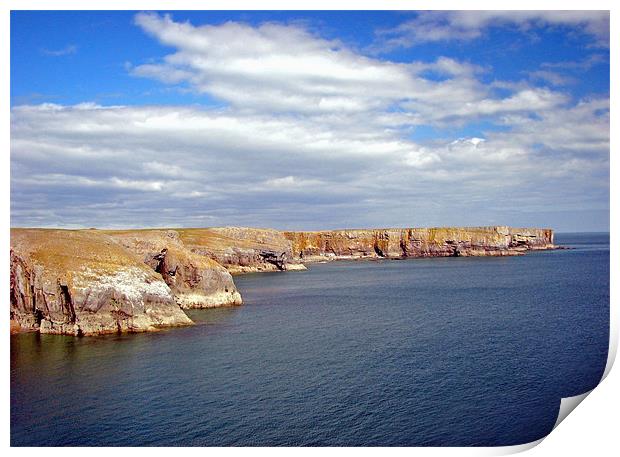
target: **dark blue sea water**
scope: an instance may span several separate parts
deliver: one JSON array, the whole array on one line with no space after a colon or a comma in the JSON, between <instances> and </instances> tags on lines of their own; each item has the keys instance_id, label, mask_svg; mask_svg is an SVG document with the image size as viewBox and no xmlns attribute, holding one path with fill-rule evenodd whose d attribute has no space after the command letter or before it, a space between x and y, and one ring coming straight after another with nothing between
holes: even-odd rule
<instances>
[{"instance_id":1,"label":"dark blue sea water","mask_svg":"<svg viewBox=\"0 0 620 457\"><path fill-rule=\"evenodd\" d=\"M430 445L434 446L509 445L532 441L549 433L556 419L561 397L577 395L596 387L605 367L609 334L609 236L598 234L557 235L556 242L576 249L533 253L517 258L460 258L343 262L313 265L305 272L257 274L234 278L246 302L243 307L190 312L199 325L149 334L83 338L30 334L11 336L11 445L183 445L187 446L270 445Z\"/></svg>"}]
</instances>

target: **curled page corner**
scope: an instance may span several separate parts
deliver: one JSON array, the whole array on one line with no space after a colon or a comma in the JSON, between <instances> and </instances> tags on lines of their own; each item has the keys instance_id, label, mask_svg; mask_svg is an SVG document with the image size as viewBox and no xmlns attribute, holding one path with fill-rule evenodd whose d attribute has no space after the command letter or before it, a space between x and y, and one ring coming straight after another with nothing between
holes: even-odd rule
<instances>
[{"instance_id":1,"label":"curled page corner","mask_svg":"<svg viewBox=\"0 0 620 457\"><path fill-rule=\"evenodd\" d=\"M607 360L604 372L599 381L597 386L607 377L611 370L616 358L618 346L618 330L617 322L613 315L613 310L610 310L610 337ZM583 393L575 396L562 398L561 401L558 416L551 432L556 429L563 420L595 389ZM546 436L538 440L525 444L498 448L495 455L503 455L517 453L530 449L541 443L546 437Z\"/></svg>"},{"instance_id":2,"label":"curled page corner","mask_svg":"<svg viewBox=\"0 0 620 457\"><path fill-rule=\"evenodd\" d=\"M482 449L480 449L482 455L507 455L520 453L526 451L535 447L543 441L549 434L537 440L527 443L510 446L503 446L492 448L486 448L487 453ZM551 432L590 394L592 390L576 396L562 398L560 404L558 416Z\"/></svg>"},{"instance_id":3,"label":"curled page corner","mask_svg":"<svg viewBox=\"0 0 620 457\"><path fill-rule=\"evenodd\" d=\"M546 436L531 442L517 445L505 446L490 447L484 448L471 448L476 450L470 455L483 455L491 456L508 455L520 453L531 449L535 447L543 441L546 437Z\"/></svg>"},{"instance_id":4,"label":"curled page corner","mask_svg":"<svg viewBox=\"0 0 620 457\"><path fill-rule=\"evenodd\" d=\"M613 310L610 310L610 341L607 360L605 369L600 381L599 380L599 384L607 377L615 361L616 355L617 355L619 331L617 323L617 319L615 319L613 314Z\"/></svg>"},{"instance_id":5,"label":"curled page corner","mask_svg":"<svg viewBox=\"0 0 620 457\"><path fill-rule=\"evenodd\" d=\"M550 433L539 439L531 442L518 445L489 448L477 448L477 455L507 455L520 453L526 451L535 447L539 444L556 429L559 425L594 389L575 396L561 398L560 406L557 419ZM618 330L613 319L610 319L610 341L606 366L603 374L597 386L607 377L614 363L617 352L618 338Z\"/></svg>"},{"instance_id":6,"label":"curled page corner","mask_svg":"<svg viewBox=\"0 0 620 457\"><path fill-rule=\"evenodd\" d=\"M566 397L561 399L560 407L556 421L554 425L553 430L582 402L582 401L593 391L591 390L582 394L570 397Z\"/></svg>"}]
</instances>

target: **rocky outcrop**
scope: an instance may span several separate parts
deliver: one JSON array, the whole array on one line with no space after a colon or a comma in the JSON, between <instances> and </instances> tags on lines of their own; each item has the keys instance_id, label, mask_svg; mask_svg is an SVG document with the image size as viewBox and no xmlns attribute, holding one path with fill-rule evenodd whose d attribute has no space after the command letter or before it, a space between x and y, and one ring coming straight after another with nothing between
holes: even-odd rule
<instances>
[{"instance_id":1,"label":"rocky outcrop","mask_svg":"<svg viewBox=\"0 0 620 457\"><path fill-rule=\"evenodd\" d=\"M50 230L37 229L11 229L10 271L10 298L11 320L22 329L35 329L43 333L82 335L109 333L150 331L166 326L188 325L192 323L175 302L173 294L160 275L105 235L92 231Z\"/></svg>"},{"instance_id":2,"label":"rocky outcrop","mask_svg":"<svg viewBox=\"0 0 620 457\"><path fill-rule=\"evenodd\" d=\"M467 256L492 256L519 255L528 250L545 249L553 248L553 231L549 229L513 228L501 226L491 227L457 228L419 228L397 229L345 230L310 232L284 232L284 236L291 241L292 256L304 262L313 262L334 259L428 257Z\"/></svg>"},{"instance_id":3,"label":"rocky outcrop","mask_svg":"<svg viewBox=\"0 0 620 457\"><path fill-rule=\"evenodd\" d=\"M107 231L106 233L121 245L137 255L156 272L160 274L163 279L170 288L178 305L183 308L207 308L242 304L242 298L237 290L230 273L218 263L210 258L191 251L181 242L178 231L172 230L163 231L157 230L134 230L130 231Z\"/></svg>"},{"instance_id":4,"label":"rocky outcrop","mask_svg":"<svg viewBox=\"0 0 620 457\"><path fill-rule=\"evenodd\" d=\"M160 327L192 324L190 320L180 308L206 308L242 304L242 299L234 284L231 274L222 266L210 258L195 253L186 248L175 231L149 230L129 231L11 229L11 321L13 330L32 329L47 333L83 335L154 330Z\"/></svg>"},{"instance_id":5,"label":"rocky outcrop","mask_svg":"<svg viewBox=\"0 0 620 457\"><path fill-rule=\"evenodd\" d=\"M210 258L216 261L234 274L269 271L281 271L304 270L305 266L292 256L292 245L282 232L270 229L261 229L237 227L223 227L221 228L193 229L178 229L179 236L185 246L193 252Z\"/></svg>"}]
</instances>

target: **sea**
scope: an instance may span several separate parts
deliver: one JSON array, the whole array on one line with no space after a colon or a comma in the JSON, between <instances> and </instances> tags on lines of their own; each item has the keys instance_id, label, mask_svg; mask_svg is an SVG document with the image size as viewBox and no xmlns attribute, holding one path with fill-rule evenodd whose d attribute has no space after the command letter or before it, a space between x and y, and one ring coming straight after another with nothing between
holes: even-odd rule
<instances>
[{"instance_id":1,"label":"sea","mask_svg":"<svg viewBox=\"0 0 620 457\"><path fill-rule=\"evenodd\" d=\"M447 258L335 262L309 265L308 271L251 274L234 277L245 303L239 307L188 311L197 325L152 333L88 337L24 334L10 336L10 440L12 446L501 446L527 443L546 436L555 425L561 398L588 392L598 384L605 369L609 339L609 233L556 234L556 243L572 249L528 253L517 257Z\"/></svg>"}]
</instances>

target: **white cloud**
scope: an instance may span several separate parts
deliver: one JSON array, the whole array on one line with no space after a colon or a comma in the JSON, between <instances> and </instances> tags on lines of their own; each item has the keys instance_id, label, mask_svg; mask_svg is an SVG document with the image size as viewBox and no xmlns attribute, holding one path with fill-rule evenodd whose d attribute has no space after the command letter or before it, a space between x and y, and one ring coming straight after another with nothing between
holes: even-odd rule
<instances>
[{"instance_id":1,"label":"white cloud","mask_svg":"<svg viewBox=\"0 0 620 457\"><path fill-rule=\"evenodd\" d=\"M366 124L360 126L358 117L347 123L330 124L313 119L240 113L230 110L169 107L27 106L13 108L11 118L12 216L14 225L37 225L154 226L238 224L306 228L345 225L393 225L404 220L416 223L402 208L416 208L416 214L437 214L437 203L455 217L466 208L486 198L499 204L512 191L511 204L527 209L543 191L545 201L559 209L590 198L594 187L605 193L605 172L609 165L609 101L596 98L566 109L542 111L542 115L508 114L502 117L509 131L490 133L483 138L464 138L422 145L407 138L403 132ZM484 210L477 223L485 223Z\"/></svg>"},{"instance_id":2,"label":"white cloud","mask_svg":"<svg viewBox=\"0 0 620 457\"><path fill-rule=\"evenodd\" d=\"M330 112L335 110L354 111L366 110L390 102L403 96L394 89L415 90L415 79L408 66L385 63L352 53L335 42L316 37L300 27L269 23L256 27L230 22L217 26L208 25L196 27L188 23L176 23L168 16L161 17L153 14L137 14L136 23L164 44L175 47L177 52L167 56L162 63L139 65L132 69L133 75L155 78L168 83L185 82L198 91L211 94L241 108L278 110L283 111Z\"/></svg>"},{"instance_id":3,"label":"white cloud","mask_svg":"<svg viewBox=\"0 0 620 457\"><path fill-rule=\"evenodd\" d=\"M600 54L592 54L587 57L583 59L574 61L568 60L562 60L554 62L546 62L541 64L541 67L547 69L564 69L582 71L586 71L597 65L604 63L608 63L608 59L604 55Z\"/></svg>"},{"instance_id":4,"label":"white cloud","mask_svg":"<svg viewBox=\"0 0 620 457\"><path fill-rule=\"evenodd\" d=\"M566 95L552 90L532 87L524 82L504 86L506 95L499 97L492 91L503 83L497 80L493 85L484 84L478 79L486 70L477 65L440 56L433 62L396 63L374 59L356 53L337 42L317 37L299 26L268 23L257 26L230 22L219 25L195 26L189 23L177 23L169 16L141 13L136 16L136 23L164 44L175 47L177 51L166 56L161 62L135 66L130 70L135 76L151 77L170 84L185 83L199 93L205 93L228 103L235 112L217 120L220 135L225 135L225 129L236 129L240 121L246 131L257 129L270 132L259 144L266 144L276 136L291 136L304 142L304 132L297 127L302 116L306 125L332 124L357 133L346 141L331 142L331 132L316 136L313 130L305 143L320 154L327 148L331 154L344 153L352 148L371 154L381 151L408 149L397 141L383 141L386 134L377 128L400 130L419 125L447 125L502 114L558 109L570 101ZM405 152L408 165L422 166L434 162L433 156L422 157L417 147ZM149 118L149 123L162 131L178 120ZM244 116L248 114L262 115L260 124Z\"/></svg>"},{"instance_id":5,"label":"white cloud","mask_svg":"<svg viewBox=\"0 0 620 457\"><path fill-rule=\"evenodd\" d=\"M177 51L168 55L159 63L150 63L130 68L134 76L154 78L169 84L187 84L197 92L211 95L243 111L309 115L327 115L348 116L371 112L386 114L396 108L416 107L399 118L401 123L419 124L415 116L419 111L427 122L457 116L480 116L501 110L502 100L493 98L487 86L476 79L485 70L474 64L439 56L434 62L395 63L367 57L349 50L339 43L317 37L299 26L268 23L254 27L249 25L230 22L219 25L194 26L189 23L177 23L169 16L141 13L136 16L136 23L164 44L175 47ZM534 90L517 95L521 98L529 94L543 100L545 108L552 107L552 96L558 104L563 101L559 95ZM508 100L506 108L511 111L520 107ZM454 113L457 106L465 107Z\"/></svg>"},{"instance_id":6,"label":"white cloud","mask_svg":"<svg viewBox=\"0 0 620 457\"><path fill-rule=\"evenodd\" d=\"M70 55L77 53L77 49L78 49L76 45L70 44L61 49L53 50L45 49L41 49L41 52L45 55L55 57L59 57L63 56Z\"/></svg>"},{"instance_id":7,"label":"white cloud","mask_svg":"<svg viewBox=\"0 0 620 457\"><path fill-rule=\"evenodd\" d=\"M184 169L176 165L170 163L166 163L157 161L153 161L151 162L147 162L142 165L144 171L152 175L158 176L171 177L175 177L188 176L192 174L192 172Z\"/></svg>"},{"instance_id":8,"label":"white cloud","mask_svg":"<svg viewBox=\"0 0 620 457\"><path fill-rule=\"evenodd\" d=\"M549 26L569 26L593 37L596 46L609 47L609 11L577 11L569 10L537 11L431 11L419 12L414 19L407 21L392 29L379 31L379 35L382 39L381 47L385 48L402 47L409 47L420 43L441 41L470 40L480 37L488 27L512 25L524 31L530 30L534 27Z\"/></svg>"},{"instance_id":9,"label":"white cloud","mask_svg":"<svg viewBox=\"0 0 620 457\"><path fill-rule=\"evenodd\" d=\"M289 175L285 177L279 178L270 179L265 181L265 185L270 188L283 189L302 189L310 187L316 187L324 183L320 180L314 179L305 179Z\"/></svg>"},{"instance_id":10,"label":"white cloud","mask_svg":"<svg viewBox=\"0 0 620 457\"><path fill-rule=\"evenodd\" d=\"M560 73L548 70L538 70L527 73L532 80L541 81L549 83L555 86L563 86L575 83L576 79L571 77L560 74Z\"/></svg>"},{"instance_id":11,"label":"white cloud","mask_svg":"<svg viewBox=\"0 0 620 457\"><path fill-rule=\"evenodd\" d=\"M14 182L23 185L43 188L64 187L71 187L75 188L88 187L116 189L146 191L162 191L164 184L159 181L123 179L113 176L103 179L96 179L86 176L62 174L63 173L42 173L40 174L34 174L24 177L15 177Z\"/></svg>"},{"instance_id":12,"label":"white cloud","mask_svg":"<svg viewBox=\"0 0 620 457\"><path fill-rule=\"evenodd\" d=\"M427 123L453 121L520 112L542 112L559 108L565 105L570 100L566 95L543 88L532 88L528 87L501 99L481 96L482 94L474 97L464 96L459 97L460 93L456 89L452 98L448 96L449 91L446 91L446 97L442 96L443 89L438 90L436 96L432 96L435 92L431 92L429 97L422 101L409 101L403 103L403 107L414 112L420 113Z\"/></svg>"}]
</instances>

